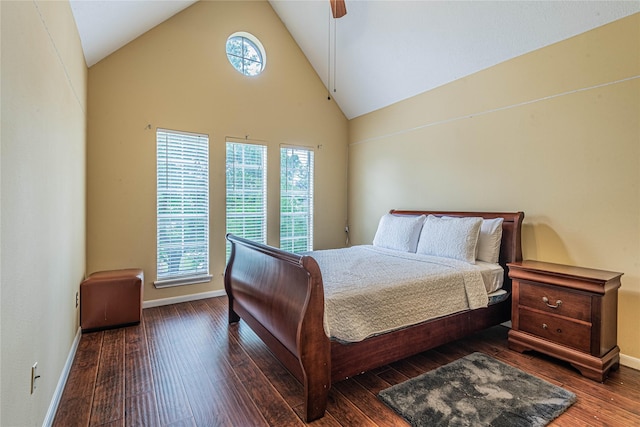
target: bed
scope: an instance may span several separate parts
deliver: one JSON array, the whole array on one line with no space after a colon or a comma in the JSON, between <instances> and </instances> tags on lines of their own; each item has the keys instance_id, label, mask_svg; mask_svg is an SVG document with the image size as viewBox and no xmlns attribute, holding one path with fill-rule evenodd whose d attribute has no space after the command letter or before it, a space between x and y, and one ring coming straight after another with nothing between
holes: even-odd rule
<instances>
[{"instance_id":1,"label":"bed","mask_svg":"<svg viewBox=\"0 0 640 427\"><path fill-rule=\"evenodd\" d=\"M325 292L321 269L313 255L295 254L228 234L227 239L231 244L231 253L225 272L224 282L229 304L229 323L237 323L241 319L249 325L287 369L301 382L304 388L304 417L307 423L323 416L326 408L329 389L333 383L455 340L475 332L510 320L511 308L511 283L507 273L506 263L521 261L521 226L524 216L522 212L501 213L497 212L462 212L393 210L388 214L395 217L415 217L424 215L430 218L482 218L487 221L501 219L501 234L497 256L503 274L502 287L509 297L485 307L463 310L369 336L356 342L348 342L327 336L325 320Z\"/></svg>"}]
</instances>

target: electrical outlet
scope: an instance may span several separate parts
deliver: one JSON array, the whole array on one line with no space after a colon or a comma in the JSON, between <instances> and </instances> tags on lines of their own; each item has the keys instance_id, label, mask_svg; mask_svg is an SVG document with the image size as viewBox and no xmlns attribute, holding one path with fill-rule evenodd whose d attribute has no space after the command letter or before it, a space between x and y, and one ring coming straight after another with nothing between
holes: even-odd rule
<instances>
[{"instance_id":1,"label":"electrical outlet","mask_svg":"<svg viewBox=\"0 0 640 427\"><path fill-rule=\"evenodd\" d=\"M78 308L79 304L79 292L77 291L75 295L75 307Z\"/></svg>"},{"instance_id":2,"label":"electrical outlet","mask_svg":"<svg viewBox=\"0 0 640 427\"><path fill-rule=\"evenodd\" d=\"M36 382L40 377L40 376L37 372L37 367L38 363L36 362L35 362L31 369L31 394L33 394L37 386Z\"/></svg>"}]
</instances>

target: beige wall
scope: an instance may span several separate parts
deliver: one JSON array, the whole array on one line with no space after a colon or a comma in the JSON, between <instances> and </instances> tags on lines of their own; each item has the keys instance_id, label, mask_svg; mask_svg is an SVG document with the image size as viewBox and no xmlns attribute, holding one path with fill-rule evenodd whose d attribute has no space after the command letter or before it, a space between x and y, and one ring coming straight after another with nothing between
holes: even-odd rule
<instances>
[{"instance_id":1,"label":"beige wall","mask_svg":"<svg viewBox=\"0 0 640 427\"><path fill-rule=\"evenodd\" d=\"M253 2L199 2L155 28L89 69L89 90L87 168L87 272L133 266L143 268L145 273L145 301L223 289L222 278L225 261L225 137L234 137L265 141L268 146L268 238L270 244L279 245L279 148L281 143L315 147L315 248L320 249L344 245L344 228L346 221L346 188L347 120L333 101L327 101L327 90L266 0ZM156 290L152 283L156 276L156 182L155 132L157 127L208 134L210 139L210 268L213 278L210 283ZM246 31L258 37L266 49L267 62L265 71L258 77L248 78L235 71L226 59L225 46L227 37L236 31Z\"/></svg>"},{"instance_id":2,"label":"beige wall","mask_svg":"<svg viewBox=\"0 0 640 427\"><path fill-rule=\"evenodd\" d=\"M619 298L618 340L622 353L640 361L640 159L640 13L570 39L517 58L386 108L350 121L349 176L349 220L353 243L366 243L372 240L379 217L391 208L417 208L473 210L522 210L526 214L523 233L523 249L525 258L624 272Z\"/></svg>"},{"instance_id":3,"label":"beige wall","mask_svg":"<svg viewBox=\"0 0 640 427\"><path fill-rule=\"evenodd\" d=\"M75 24L68 2L26 1L1 1L1 186L0 211L1 255L1 411L0 426L42 425L78 327L75 294L84 275L85 263L85 155L87 70ZM31 365L37 361L40 377L35 394L30 394Z\"/></svg>"},{"instance_id":4,"label":"beige wall","mask_svg":"<svg viewBox=\"0 0 640 427\"><path fill-rule=\"evenodd\" d=\"M146 272L145 296L147 300L221 289L224 258L224 144L226 136L264 140L269 148L269 171L277 171L279 144L297 144L316 148L316 249L342 246L347 208L346 170L347 134L349 130L349 209L352 243L370 243L379 217L390 208L525 210L524 257L625 272L620 297L619 341L623 354L640 359L640 129L640 18L639 14L505 63L347 123L298 47L266 2L204 2L196 4L92 67L88 77L89 104L87 108L87 73L74 21L67 2L1 2L0 7L1 31L0 262L0 425L37 425L43 421L78 326L74 297L85 271L85 132L88 136L86 184L86 271L140 265ZM156 291L149 283L155 278L155 127L208 133L211 146L211 283ZM261 77L248 79L233 71L222 49L227 36L242 29L259 37L267 49L268 65ZM269 173L269 243L278 245L278 172ZM41 377L35 394L29 395L30 366L37 360Z\"/></svg>"}]
</instances>

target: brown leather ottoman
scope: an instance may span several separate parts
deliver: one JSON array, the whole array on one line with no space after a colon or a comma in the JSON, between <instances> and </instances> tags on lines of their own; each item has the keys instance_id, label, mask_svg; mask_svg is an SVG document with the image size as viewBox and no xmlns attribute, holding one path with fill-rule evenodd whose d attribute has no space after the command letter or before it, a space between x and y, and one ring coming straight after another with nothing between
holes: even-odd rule
<instances>
[{"instance_id":1,"label":"brown leather ottoman","mask_svg":"<svg viewBox=\"0 0 640 427\"><path fill-rule=\"evenodd\" d=\"M142 285L144 281L142 269L125 269L119 270L96 272L92 274L80 284L80 325L83 332L110 328L139 323L141 319L142 309Z\"/></svg>"}]
</instances>

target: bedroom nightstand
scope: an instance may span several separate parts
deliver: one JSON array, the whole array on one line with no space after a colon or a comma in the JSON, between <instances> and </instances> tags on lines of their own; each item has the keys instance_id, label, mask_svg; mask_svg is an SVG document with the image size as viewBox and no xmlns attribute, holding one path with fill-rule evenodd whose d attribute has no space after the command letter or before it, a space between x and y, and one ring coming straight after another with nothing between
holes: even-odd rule
<instances>
[{"instance_id":1,"label":"bedroom nightstand","mask_svg":"<svg viewBox=\"0 0 640 427\"><path fill-rule=\"evenodd\" d=\"M512 308L512 327L508 335L509 348L519 352L534 350L569 362L586 377L601 382L606 378L610 369L616 369L619 364L619 348L617 344L617 293L620 286L621 273L527 260L508 264L513 293Z\"/></svg>"}]
</instances>

